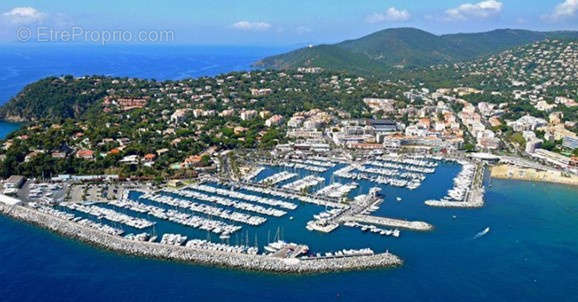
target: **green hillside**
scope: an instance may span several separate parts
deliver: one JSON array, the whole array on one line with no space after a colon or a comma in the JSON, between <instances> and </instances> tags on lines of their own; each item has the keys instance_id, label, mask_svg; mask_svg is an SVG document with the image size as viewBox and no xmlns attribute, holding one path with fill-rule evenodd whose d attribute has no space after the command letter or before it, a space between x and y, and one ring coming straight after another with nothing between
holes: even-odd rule
<instances>
[{"instance_id":1,"label":"green hillside","mask_svg":"<svg viewBox=\"0 0 578 302\"><path fill-rule=\"evenodd\" d=\"M384 30L353 40L348 40L334 45L322 45L300 49L284 54L268 57L254 64L259 67L278 69L293 69L298 67L313 66L327 69L360 73L380 74L389 72L394 68L408 68L421 67L443 63L453 63L493 54L513 47L520 46L549 38L578 38L578 32L538 32L523 30L504 29L481 33L454 34L438 36L415 28L398 28Z\"/></svg>"}]
</instances>

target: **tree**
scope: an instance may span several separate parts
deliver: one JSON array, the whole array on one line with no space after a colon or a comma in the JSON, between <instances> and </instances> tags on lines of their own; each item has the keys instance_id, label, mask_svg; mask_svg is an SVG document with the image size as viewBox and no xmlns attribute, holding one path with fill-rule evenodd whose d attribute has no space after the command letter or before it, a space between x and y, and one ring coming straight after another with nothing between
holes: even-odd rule
<instances>
[{"instance_id":1,"label":"tree","mask_svg":"<svg viewBox=\"0 0 578 302\"><path fill-rule=\"evenodd\" d=\"M210 156L205 154L201 158L201 162L202 166L209 166L211 161Z\"/></svg>"}]
</instances>

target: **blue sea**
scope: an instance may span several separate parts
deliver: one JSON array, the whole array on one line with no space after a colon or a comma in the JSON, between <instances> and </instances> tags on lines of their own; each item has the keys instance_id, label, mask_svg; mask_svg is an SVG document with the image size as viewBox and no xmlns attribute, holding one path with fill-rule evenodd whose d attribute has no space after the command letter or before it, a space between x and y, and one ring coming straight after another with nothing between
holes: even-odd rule
<instances>
[{"instance_id":1,"label":"blue sea","mask_svg":"<svg viewBox=\"0 0 578 302\"><path fill-rule=\"evenodd\" d=\"M111 45L58 44L0 44L0 105L14 96L27 84L48 76L58 76L70 74L75 76L96 75L104 75L126 77L134 77L161 80L174 80L204 76L211 76L232 71L243 71L251 69L251 64L264 57L289 51L290 47L208 46L179 45Z\"/></svg>"},{"instance_id":2,"label":"blue sea","mask_svg":"<svg viewBox=\"0 0 578 302\"><path fill-rule=\"evenodd\" d=\"M439 209L426 207L423 200L442 196L459 170L455 164L444 164L439 166L435 176L428 177L420 188L413 191L389 187L384 187L385 201L375 215L428 221L436 227L430 234L403 231L400 238L384 237L342 227L329 235L306 231L304 225L310 215L321 210L317 207L300 205L290 222L287 217L278 220L284 227L284 237L289 241L305 241L312 249L322 251L346 247L357 248L369 246L378 251L388 250L400 256L406 263L400 268L340 273L294 276L247 272L126 256L103 250L59 236L38 228L0 216L0 301L256 301L554 301L577 301L578 289L578 188L559 185L487 179L486 206L480 209ZM176 49L170 53L166 49L156 51L142 50L143 60L132 64L131 53L114 56L98 51L94 54L77 55L108 58L107 63L76 61L78 66L70 62L59 62L67 69L61 73L108 73L118 75L166 78L206 75L245 68L260 54L222 49L215 56L197 49L201 56L214 58L206 61L191 56L191 67L184 67L179 71L178 61L162 65L146 65L146 56L158 57L158 62L172 61L165 58L187 51ZM38 77L58 73L59 55L54 54L49 63L43 61L39 50L29 49L25 69L16 62L8 61L18 70L17 75L8 79L20 87ZM0 126L0 134L5 135L19 126L3 122ZM260 234L262 242L268 229L274 231L277 224L265 224ZM474 240L475 235L486 227L492 228L487 235ZM272 167L257 177L263 178L279 170ZM369 188L362 184L359 194ZM401 202L395 201L396 196L404 198ZM138 68L141 63L148 67Z\"/></svg>"}]
</instances>

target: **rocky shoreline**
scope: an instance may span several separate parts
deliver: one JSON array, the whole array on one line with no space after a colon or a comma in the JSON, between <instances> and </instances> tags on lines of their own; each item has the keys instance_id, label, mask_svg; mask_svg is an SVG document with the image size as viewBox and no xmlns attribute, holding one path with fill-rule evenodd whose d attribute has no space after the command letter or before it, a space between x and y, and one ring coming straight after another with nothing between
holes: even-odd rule
<instances>
[{"instance_id":1,"label":"rocky shoreline","mask_svg":"<svg viewBox=\"0 0 578 302\"><path fill-rule=\"evenodd\" d=\"M284 259L261 255L232 254L225 252L214 251L181 246L164 245L159 243L135 241L118 236L109 235L99 231L22 206L8 206L0 203L0 213L11 217L84 242L113 251L131 255L179 261L197 264L231 268L252 271L297 274L335 272L400 266L404 263L399 257L390 253L384 253L367 256L358 256L342 258L318 259Z\"/></svg>"}]
</instances>

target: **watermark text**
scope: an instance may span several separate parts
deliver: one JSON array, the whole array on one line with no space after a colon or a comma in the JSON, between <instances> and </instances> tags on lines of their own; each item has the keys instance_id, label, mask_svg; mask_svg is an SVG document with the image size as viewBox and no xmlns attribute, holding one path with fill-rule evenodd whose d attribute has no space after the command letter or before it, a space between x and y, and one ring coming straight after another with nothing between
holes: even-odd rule
<instances>
[{"instance_id":1,"label":"watermark text","mask_svg":"<svg viewBox=\"0 0 578 302\"><path fill-rule=\"evenodd\" d=\"M172 30L141 30L137 31L121 30L91 30L76 26L64 29L57 29L45 26L38 26L33 28L24 26L17 29L16 36L17 40L21 42L80 42L97 43L103 45L113 43L158 43L173 42L175 39L175 32Z\"/></svg>"}]
</instances>

